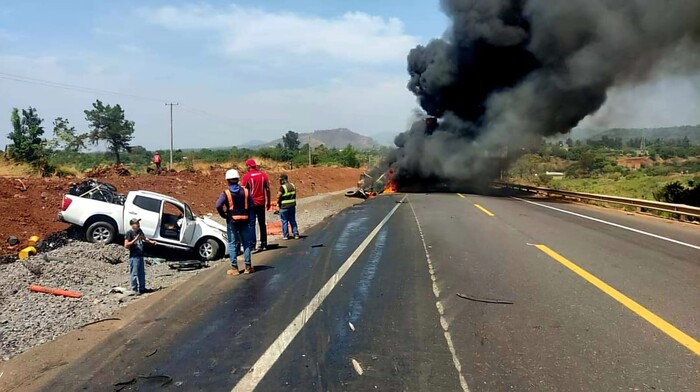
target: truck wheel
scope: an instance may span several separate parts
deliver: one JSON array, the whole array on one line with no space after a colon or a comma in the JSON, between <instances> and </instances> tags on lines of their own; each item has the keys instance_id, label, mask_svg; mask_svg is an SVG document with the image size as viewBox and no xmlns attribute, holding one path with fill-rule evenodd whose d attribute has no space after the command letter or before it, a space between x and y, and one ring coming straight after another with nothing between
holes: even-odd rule
<instances>
[{"instance_id":1,"label":"truck wheel","mask_svg":"<svg viewBox=\"0 0 700 392\"><path fill-rule=\"evenodd\" d=\"M92 224L87 228L86 233L86 237L87 241L94 243L108 244L113 242L116 236L116 230L113 225L107 222L103 221L99 221Z\"/></svg>"},{"instance_id":2,"label":"truck wheel","mask_svg":"<svg viewBox=\"0 0 700 392\"><path fill-rule=\"evenodd\" d=\"M216 260L219 256L219 252L220 244L215 240L210 238L205 240L201 241L197 247L197 253L200 260L207 261L211 261Z\"/></svg>"}]
</instances>

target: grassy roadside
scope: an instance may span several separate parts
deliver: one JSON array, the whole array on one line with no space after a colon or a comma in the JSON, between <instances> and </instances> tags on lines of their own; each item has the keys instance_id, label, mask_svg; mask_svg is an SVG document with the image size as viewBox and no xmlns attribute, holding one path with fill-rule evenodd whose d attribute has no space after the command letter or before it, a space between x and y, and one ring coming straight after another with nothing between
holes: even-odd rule
<instances>
[{"instance_id":1,"label":"grassy roadside","mask_svg":"<svg viewBox=\"0 0 700 392\"><path fill-rule=\"evenodd\" d=\"M549 187L553 189L570 191L591 193L651 200L655 200L653 193L669 183L675 181L686 183L694 178L698 174L677 174L665 176L648 176L640 173L637 175L632 175L616 179L603 177L595 178L567 178L551 181Z\"/></svg>"}]
</instances>

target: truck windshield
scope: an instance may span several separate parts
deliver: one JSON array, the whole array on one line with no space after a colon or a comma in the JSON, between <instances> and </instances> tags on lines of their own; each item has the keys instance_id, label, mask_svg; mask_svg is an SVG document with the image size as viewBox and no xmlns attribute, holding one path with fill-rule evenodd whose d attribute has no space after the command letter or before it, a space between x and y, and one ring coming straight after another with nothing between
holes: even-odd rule
<instances>
[{"instance_id":1,"label":"truck windshield","mask_svg":"<svg viewBox=\"0 0 700 392\"><path fill-rule=\"evenodd\" d=\"M185 204L185 216L188 221L190 221L194 220L194 216L195 217L191 209L188 204Z\"/></svg>"}]
</instances>

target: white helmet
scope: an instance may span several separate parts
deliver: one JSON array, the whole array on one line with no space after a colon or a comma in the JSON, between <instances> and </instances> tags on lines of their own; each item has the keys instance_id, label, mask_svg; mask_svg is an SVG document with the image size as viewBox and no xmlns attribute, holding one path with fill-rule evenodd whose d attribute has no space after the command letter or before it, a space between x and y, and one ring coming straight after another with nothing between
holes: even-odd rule
<instances>
[{"instance_id":1,"label":"white helmet","mask_svg":"<svg viewBox=\"0 0 700 392\"><path fill-rule=\"evenodd\" d=\"M235 179L239 179L240 177L238 171L235 169L230 169L226 171L225 178L227 180Z\"/></svg>"}]
</instances>

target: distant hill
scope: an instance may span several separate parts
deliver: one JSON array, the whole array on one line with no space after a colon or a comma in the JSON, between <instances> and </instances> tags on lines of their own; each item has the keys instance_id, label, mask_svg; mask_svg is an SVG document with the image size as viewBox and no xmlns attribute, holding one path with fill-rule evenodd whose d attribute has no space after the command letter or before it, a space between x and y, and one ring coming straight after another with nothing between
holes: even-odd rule
<instances>
[{"instance_id":1,"label":"distant hill","mask_svg":"<svg viewBox=\"0 0 700 392\"><path fill-rule=\"evenodd\" d=\"M395 146L394 142L395 138L399 133L400 132L380 132L382 133L377 133L373 135L372 136L373 139L383 146L393 147Z\"/></svg>"},{"instance_id":2,"label":"distant hill","mask_svg":"<svg viewBox=\"0 0 700 392\"><path fill-rule=\"evenodd\" d=\"M361 135L345 128L337 128L339 129L319 130L309 133L300 133L299 137L301 145L308 143L313 147L324 145L330 148L342 148L351 145L358 149L370 149L381 145L372 138L367 136ZM282 139L280 138L270 142L257 145L256 148L269 147L275 146L279 143L282 143Z\"/></svg>"},{"instance_id":3,"label":"distant hill","mask_svg":"<svg viewBox=\"0 0 700 392\"><path fill-rule=\"evenodd\" d=\"M696 144L700 143L700 125L687 125L682 126L655 128L628 128L598 129L575 129L568 134L560 135L553 138L553 140L559 140L563 141L570 137L574 140L584 140L589 139L598 140L605 136L612 138L621 138L625 140L642 137L648 140L663 139L681 139L688 137L691 143Z\"/></svg>"},{"instance_id":4,"label":"distant hill","mask_svg":"<svg viewBox=\"0 0 700 392\"><path fill-rule=\"evenodd\" d=\"M238 146L238 147L245 148L255 148L263 144L265 144L265 141L261 140L252 140Z\"/></svg>"}]
</instances>

